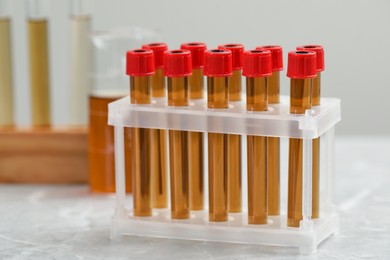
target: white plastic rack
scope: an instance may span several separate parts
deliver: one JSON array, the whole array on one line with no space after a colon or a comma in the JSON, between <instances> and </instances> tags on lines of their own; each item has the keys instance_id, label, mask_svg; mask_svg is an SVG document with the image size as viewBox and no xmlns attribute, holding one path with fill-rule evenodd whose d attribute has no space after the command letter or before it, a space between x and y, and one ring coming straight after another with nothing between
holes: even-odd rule
<instances>
[{"instance_id":1,"label":"white plastic rack","mask_svg":"<svg viewBox=\"0 0 390 260\"><path fill-rule=\"evenodd\" d=\"M341 119L340 99L322 98L320 106L316 106L302 115L289 114L289 97L282 96L279 104L270 104L268 112L250 112L246 111L245 101L231 103L228 109L207 109L206 100L192 101L189 107L168 107L165 100L159 99L153 100L151 105L131 105L128 96L109 104L109 125L114 126L115 130L116 190L117 202L115 214L112 220L111 239L117 239L124 235L132 235L197 240L285 246L299 248L301 254L311 254L316 252L319 244L331 235L337 233L339 228L338 215L333 205L334 175L334 156L335 152L334 143L334 127ZM281 216L270 216L268 225L251 225L247 223L246 198L246 178L245 159L243 159L243 212L230 214L227 222L217 223L208 221L208 209L201 211L191 211L191 218L186 220L171 220L170 215L170 209L154 209L152 217L134 217L132 213L132 201L131 196L127 196L125 190L124 149L124 127L129 127L208 132L247 135L268 136L286 138L303 138L303 185L302 208L303 218L299 228L287 227L287 221L286 210L281 210ZM312 139L321 137L321 155L323 164L321 168L321 190L320 219L311 220L312 182ZM207 183L205 183L205 204L207 207ZM282 205L286 205L287 196L281 196ZM205 178L207 182L207 165L205 165ZM287 178L287 174L283 173L280 178ZM207 145L204 154L207 160ZM281 154L289 151L281 149ZM280 189L287 189L286 185Z\"/></svg>"}]
</instances>

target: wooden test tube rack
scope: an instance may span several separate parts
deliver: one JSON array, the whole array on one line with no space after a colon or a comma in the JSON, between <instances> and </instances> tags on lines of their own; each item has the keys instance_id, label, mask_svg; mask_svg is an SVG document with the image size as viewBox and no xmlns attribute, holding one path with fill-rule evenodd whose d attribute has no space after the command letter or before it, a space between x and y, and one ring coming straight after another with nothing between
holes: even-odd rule
<instances>
[{"instance_id":1,"label":"wooden test tube rack","mask_svg":"<svg viewBox=\"0 0 390 260\"><path fill-rule=\"evenodd\" d=\"M88 130L86 127L74 128L65 127L61 128L53 127L43 127L39 128L0 128L0 183L23 183L46 184L57 184L86 183L88 179Z\"/></svg>"}]
</instances>

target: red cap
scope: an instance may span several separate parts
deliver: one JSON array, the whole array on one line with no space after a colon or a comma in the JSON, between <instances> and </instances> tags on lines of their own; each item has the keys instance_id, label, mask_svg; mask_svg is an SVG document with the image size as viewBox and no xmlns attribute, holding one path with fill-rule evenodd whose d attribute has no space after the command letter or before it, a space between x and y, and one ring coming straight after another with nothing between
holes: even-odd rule
<instances>
[{"instance_id":1,"label":"red cap","mask_svg":"<svg viewBox=\"0 0 390 260\"><path fill-rule=\"evenodd\" d=\"M231 51L232 53L232 66L233 70L237 70L242 69L243 65L243 56L244 46L241 44L223 44L225 45L220 45L219 44L218 49L226 49Z\"/></svg>"},{"instance_id":2,"label":"red cap","mask_svg":"<svg viewBox=\"0 0 390 260\"><path fill-rule=\"evenodd\" d=\"M206 44L205 44L201 42L188 42L190 43L185 43L181 44L181 49L185 50L189 50L191 52L192 60L192 68L195 69L203 68L204 62L204 51L207 49Z\"/></svg>"},{"instance_id":3,"label":"red cap","mask_svg":"<svg viewBox=\"0 0 390 260\"><path fill-rule=\"evenodd\" d=\"M136 50L131 50L127 52L126 57L126 74L130 76L146 76L154 74L155 69L154 64L154 55L153 51L149 50L139 49L134 49Z\"/></svg>"},{"instance_id":4,"label":"red cap","mask_svg":"<svg viewBox=\"0 0 390 260\"><path fill-rule=\"evenodd\" d=\"M270 76L272 73L272 59L271 52L268 50L264 49L262 50L253 50L245 51L243 54L243 58L244 62L243 67L243 75L247 77L263 77Z\"/></svg>"},{"instance_id":5,"label":"red cap","mask_svg":"<svg viewBox=\"0 0 390 260\"><path fill-rule=\"evenodd\" d=\"M191 59L191 52L187 50L169 50L164 53L164 75L170 77L182 77L189 76L192 74Z\"/></svg>"},{"instance_id":6,"label":"red cap","mask_svg":"<svg viewBox=\"0 0 390 260\"><path fill-rule=\"evenodd\" d=\"M316 52L298 50L296 51L292 51L288 53L288 61L287 76L291 78L299 79L312 78L316 77L317 73L316 64Z\"/></svg>"},{"instance_id":7,"label":"red cap","mask_svg":"<svg viewBox=\"0 0 390 260\"><path fill-rule=\"evenodd\" d=\"M301 50L312 51L316 52L317 56L317 72L324 71L324 50L322 46L320 45L306 45L304 46L299 46L298 45L297 50Z\"/></svg>"},{"instance_id":8,"label":"red cap","mask_svg":"<svg viewBox=\"0 0 390 260\"><path fill-rule=\"evenodd\" d=\"M212 77L222 77L231 76L232 74L232 52L229 50L215 49L211 49L213 50L206 50L204 53L204 66L203 73L205 76Z\"/></svg>"},{"instance_id":9,"label":"red cap","mask_svg":"<svg viewBox=\"0 0 390 260\"><path fill-rule=\"evenodd\" d=\"M283 70L283 56L282 47L277 45L267 45L265 46L259 46L255 48L258 49L265 49L271 51L272 61L272 71L279 71Z\"/></svg>"},{"instance_id":10,"label":"red cap","mask_svg":"<svg viewBox=\"0 0 390 260\"><path fill-rule=\"evenodd\" d=\"M164 53L168 48L166 44L165 43L158 42L154 43L146 44L142 45L142 49L152 50L154 52L155 58L155 68L163 68L164 66Z\"/></svg>"}]
</instances>

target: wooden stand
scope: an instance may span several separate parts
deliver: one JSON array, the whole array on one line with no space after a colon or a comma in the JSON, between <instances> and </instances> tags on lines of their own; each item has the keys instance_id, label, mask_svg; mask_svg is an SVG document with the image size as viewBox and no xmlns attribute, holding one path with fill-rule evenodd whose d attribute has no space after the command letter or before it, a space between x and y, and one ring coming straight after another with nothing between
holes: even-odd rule
<instances>
[{"instance_id":1,"label":"wooden stand","mask_svg":"<svg viewBox=\"0 0 390 260\"><path fill-rule=\"evenodd\" d=\"M88 179L88 128L48 128L0 128L0 182L7 183L50 183L54 184L79 183L86 183Z\"/></svg>"}]
</instances>

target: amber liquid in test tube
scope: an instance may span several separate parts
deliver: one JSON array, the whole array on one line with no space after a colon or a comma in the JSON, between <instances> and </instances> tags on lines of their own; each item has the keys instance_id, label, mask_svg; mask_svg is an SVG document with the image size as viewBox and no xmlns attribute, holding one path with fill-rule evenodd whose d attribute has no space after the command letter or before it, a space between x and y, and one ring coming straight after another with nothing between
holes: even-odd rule
<instances>
[{"instance_id":1,"label":"amber liquid in test tube","mask_svg":"<svg viewBox=\"0 0 390 260\"><path fill-rule=\"evenodd\" d=\"M0 0L0 66L0 127L8 127L13 126L14 122L13 101L13 90L12 67L12 61L11 52L12 48L11 39L11 19L6 11L7 11L7 3L12 2L9 0Z\"/></svg>"},{"instance_id":2,"label":"amber liquid in test tube","mask_svg":"<svg viewBox=\"0 0 390 260\"><path fill-rule=\"evenodd\" d=\"M300 51L293 51L289 53L288 60L288 71L287 76L291 78L290 87L290 113L295 114L304 114L306 110L311 108L311 98L312 80L316 75L316 55L314 52ZM288 218L287 225L291 227L299 227L302 219L302 205L303 173L303 139L289 138L289 151L288 202Z\"/></svg>"},{"instance_id":3,"label":"amber liquid in test tube","mask_svg":"<svg viewBox=\"0 0 390 260\"><path fill-rule=\"evenodd\" d=\"M30 74L31 96L31 102L32 124L34 126L47 126L51 124L50 113L49 75L48 30L48 23L47 18L44 14L47 2L40 0L28 0L27 5L29 14L28 23L29 52L30 56Z\"/></svg>"},{"instance_id":4,"label":"amber liquid in test tube","mask_svg":"<svg viewBox=\"0 0 390 260\"><path fill-rule=\"evenodd\" d=\"M209 198L209 221L216 222L228 221L228 135L221 133L208 133L208 144ZM209 109L228 109L228 89L230 76L232 75L232 56L231 51L218 49L219 50L209 50L205 52L204 71L204 75L207 76L207 105Z\"/></svg>"},{"instance_id":5,"label":"amber liquid in test tube","mask_svg":"<svg viewBox=\"0 0 390 260\"><path fill-rule=\"evenodd\" d=\"M267 150L268 138L263 136L247 136L247 149L248 181L248 224L266 224L268 220L267 191L267 164L268 158ZM247 110L256 112L268 110L268 91L269 77L272 71L271 66L271 52L268 50L254 50L244 52L244 60L243 75L247 77L246 82Z\"/></svg>"},{"instance_id":6,"label":"amber liquid in test tube","mask_svg":"<svg viewBox=\"0 0 390 260\"><path fill-rule=\"evenodd\" d=\"M93 91L89 98L89 179L90 191L98 193L115 193L115 178L114 145L114 126L107 125L108 117L108 104L125 96L120 92L106 90L102 91ZM126 192L131 192L132 190L131 181L131 149L130 128L125 128L126 180Z\"/></svg>"},{"instance_id":7,"label":"amber liquid in test tube","mask_svg":"<svg viewBox=\"0 0 390 260\"><path fill-rule=\"evenodd\" d=\"M189 169L190 187L189 191L190 197L190 210L204 210L204 174L203 170L204 166L203 157L203 151L204 133L200 132L188 132L189 144L188 142ZM207 46L203 43L197 42L191 42L189 43L185 43L181 45L181 49L190 51L192 59L192 74L189 78L189 96L190 100L199 100L203 99L204 86L203 73L204 52Z\"/></svg>"},{"instance_id":8,"label":"amber liquid in test tube","mask_svg":"<svg viewBox=\"0 0 390 260\"><path fill-rule=\"evenodd\" d=\"M153 208L166 208L168 205L167 180L167 157L166 130L160 129L151 129L151 160L152 184ZM167 49L167 45L164 43L150 43L142 46L143 49L148 49L153 51L155 56L155 74L151 76L151 95L155 98L162 98L166 97L166 83L165 85L163 54Z\"/></svg>"},{"instance_id":9,"label":"amber liquid in test tube","mask_svg":"<svg viewBox=\"0 0 390 260\"><path fill-rule=\"evenodd\" d=\"M133 202L134 216L152 216L151 164L151 154L150 150L151 142L151 133L150 129L140 128L131 128L131 140L133 141L132 162L131 160L133 181ZM127 52L127 73L130 77L130 102L133 104L150 104L151 102L150 88L151 80L151 76L154 72L154 56L153 51L149 50L138 49Z\"/></svg>"},{"instance_id":10,"label":"amber liquid in test tube","mask_svg":"<svg viewBox=\"0 0 390 260\"><path fill-rule=\"evenodd\" d=\"M171 206L171 219L187 219L190 217L189 196L189 160L192 159L188 157L188 131L169 130L170 169ZM165 74L168 80L168 105L175 107L189 106L188 79L191 74L191 53L187 50L173 50L165 52L164 57L164 64Z\"/></svg>"},{"instance_id":11,"label":"amber liquid in test tube","mask_svg":"<svg viewBox=\"0 0 390 260\"><path fill-rule=\"evenodd\" d=\"M241 166L241 135L228 134L228 139L228 208L229 212L233 213L242 211L242 199ZM242 57L244 49L244 46L240 44L227 44L223 45L219 45L218 48L221 49L229 49L232 53L232 65L233 71L232 75L230 79L229 88L229 101L240 101L241 99L242 66L243 61Z\"/></svg>"},{"instance_id":12,"label":"amber liquid in test tube","mask_svg":"<svg viewBox=\"0 0 390 260\"><path fill-rule=\"evenodd\" d=\"M267 194L268 202L268 215L280 215L280 138L276 137L268 137L268 174L267 178L268 186L268 196ZM275 45L269 45L267 46L260 46L255 48L258 50L265 49L271 51L272 67L272 74L269 78L268 97L268 104L278 104L280 101L280 71L283 70L283 64L282 47Z\"/></svg>"},{"instance_id":13,"label":"amber liquid in test tube","mask_svg":"<svg viewBox=\"0 0 390 260\"><path fill-rule=\"evenodd\" d=\"M320 204L320 137L313 139L312 148L313 157L312 158L312 218L319 218ZM317 58L316 62L317 66L317 76L313 79L312 92L312 106L316 106L320 105L321 79L321 72L324 71L324 51L322 46L318 45L297 46L297 50L301 50L312 51L316 52Z\"/></svg>"}]
</instances>

